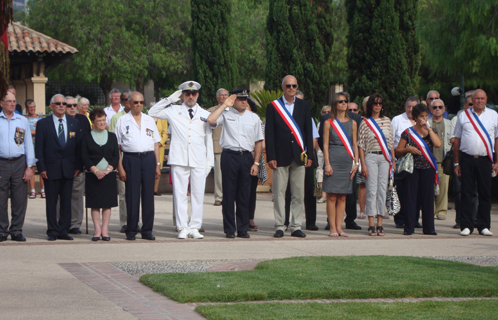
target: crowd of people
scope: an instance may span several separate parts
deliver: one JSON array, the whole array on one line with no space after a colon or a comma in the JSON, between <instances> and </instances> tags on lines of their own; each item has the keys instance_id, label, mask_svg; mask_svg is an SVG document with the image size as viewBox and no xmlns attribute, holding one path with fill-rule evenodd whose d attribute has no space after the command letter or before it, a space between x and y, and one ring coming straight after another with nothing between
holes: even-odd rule
<instances>
[{"instance_id":1,"label":"crowd of people","mask_svg":"<svg viewBox=\"0 0 498 320\"><path fill-rule=\"evenodd\" d=\"M498 170L495 157L498 137L498 113L486 107L487 95L482 89L466 92L464 108L455 115L448 114L438 92L432 89L424 102L413 96L406 100L404 113L388 119L382 95L376 92L363 99L363 116L347 92L337 92L331 98L330 105L323 106L318 124L311 116L311 109L294 76L288 74L282 81L283 95L267 105L264 122L259 117L248 89L227 90L221 87L215 94L219 104L206 110L197 103L202 85L194 81L183 82L171 96L153 104L144 114L145 98L140 92L114 89L109 94L111 105L103 109L95 108L89 112L89 100L56 94L50 100L51 114L43 118L37 116L35 101L25 101L26 115L22 116L16 100L15 88L11 87L0 103L0 240L27 241L22 232L28 199L36 198L34 169L40 173L40 196L46 200L47 240L73 240L73 234L80 234L84 208L90 208L94 227L92 241L110 241L109 230L111 208L119 206L120 230L130 242L140 233L142 239L154 240L154 195L160 195L158 189L166 142L169 138L168 162L173 190L173 214L178 239L202 239L203 206L206 178L214 167L214 206L221 206L224 232L227 238L250 238L249 232L260 229L255 223L257 185L268 180L267 167L273 171L272 185L276 238L283 238L287 229L293 237L304 238L303 221L306 230L316 231L316 203L326 203L327 227L330 237L349 237L344 229L362 230L355 220L367 218L369 236L384 236L383 219L389 219L386 208L386 195L389 185L395 184L401 207L393 219L397 228L403 228L403 235L412 235L418 227L426 235L437 235L434 219L445 220L448 208L449 175L445 174L442 164L446 157L453 156L456 225L462 236L469 236L476 228L481 235L490 236L491 183ZM315 198L315 177L322 194ZM8 214L9 195L11 200L11 219ZM403 162L403 170L396 170L398 162ZM357 218L357 199L360 203L360 214ZM190 215L188 211L189 194L191 205Z\"/></svg>"}]
</instances>

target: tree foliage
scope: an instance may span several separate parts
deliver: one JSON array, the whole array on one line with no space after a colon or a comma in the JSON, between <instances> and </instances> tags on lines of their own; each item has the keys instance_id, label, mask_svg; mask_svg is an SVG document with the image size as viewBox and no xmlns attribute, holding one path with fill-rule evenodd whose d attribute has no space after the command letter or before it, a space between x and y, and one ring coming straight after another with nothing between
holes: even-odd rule
<instances>
[{"instance_id":1,"label":"tree foliage","mask_svg":"<svg viewBox=\"0 0 498 320\"><path fill-rule=\"evenodd\" d=\"M399 14L399 27L405 47L405 59L407 63L407 69L410 81L411 81L411 92L415 93L418 89L420 76L419 75L419 70L421 65L420 46L420 41L415 32L417 20L418 20L418 0L395 0L395 9Z\"/></svg>"},{"instance_id":2,"label":"tree foliage","mask_svg":"<svg viewBox=\"0 0 498 320\"><path fill-rule=\"evenodd\" d=\"M471 80L478 85L485 84L493 88L498 88L498 4L496 0L420 0L420 18L418 22L418 27L420 38L426 48L425 56L432 72L457 77L463 74L467 80Z\"/></svg>"},{"instance_id":3,"label":"tree foliage","mask_svg":"<svg viewBox=\"0 0 498 320\"><path fill-rule=\"evenodd\" d=\"M221 87L228 88L234 88L237 70L235 63L235 56L233 46L233 40L230 22L231 20L231 3L227 0L191 0L191 9L192 25L191 29L193 78L202 85L202 94L199 101L207 107L216 104L215 95L217 89Z\"/></svg>"},{"instance_id":4,"label":"tree foliage","mask_svg":"<svg viewBox=\"0 0 498 320\"><path fill-rule=\"evenodd\" d=\"M349 49L348 56L349 75L348 80L349 90L352 95L357 97L356 101L361 102L364 97L376 92L380 93L384 98L384 107L388 115L393 116L402 112L405 100L414 93L408 73L406 58L406 47L399 30L399 14L395 11L394 0L346 0L348 15L349 26L348 45Z\"/></svg>"}]
</instances>

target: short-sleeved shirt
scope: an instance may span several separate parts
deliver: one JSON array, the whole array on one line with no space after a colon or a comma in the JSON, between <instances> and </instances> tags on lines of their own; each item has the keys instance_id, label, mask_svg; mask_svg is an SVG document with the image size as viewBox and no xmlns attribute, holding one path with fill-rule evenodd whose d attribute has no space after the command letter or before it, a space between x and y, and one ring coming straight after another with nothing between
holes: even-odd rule
<instances>
[{"instance_id":1,"label":"short-sleeved shirt","mask_svg":"<svg viewBox=\"0 0 498 320\"><path fill-rule=\"evenodd\" d=\"M106 124L109 126L112 118L115 114L124 110L124 108L121 104L118 112L114 111L111 104L111 106L104 108L104 112L106 113Z\"/></svg>"},{"instance_id":2,"label":"short-sleeved shirt","mask_svg":"<svg viewBox=\"0 0 498 320\"><path fill-rule=\"evenodd\" d=\"M254 113L250 111L244 111L241 115L236 109L225 111L217 118L217 125L222 125L223 127L220 137L220 146L223 148L238 151L242 150L249 151L254 151L255 142L263 140L263 136L260 118Z\"/></svg>"},{"instance_id":3,"label":"short-sleeved shirt","mask_svg":"<svg viewBox=\"0 0 498 320\"><path fill-rule=\"evenodd\" d=\"M362 148L365 153L375 152L382 151L382 150L374 133L368 126L365 121L362 121L359 132L358 147ZM376 119L375 120L384 134L389 150L392 150L393 146L393 135L391 123L389 118L384 116L384 117Z\"/></svg>"},{"instance_id":4,"label":"short-sleeved shirt","mask_svg":"<svg viewBox=\"0 0 498 320\"><path fill-rule=\"evenodd\" d=\"M402 132L413 125L412 123L405 111L405 113L404 113L393 118L391 124L392 122L392 127L394 138L394 147L396 148L399 143L399 141L401 137Z\"/></svg>"},{"instance_id":5,"label":"short-sleeved shirt","mask_svg":"<svg viewBox=\"0 0 498 320\"><path fill-rule=\"evenodd\" d=\"M117 140L123 152L141 152L154 151L154 147L155 143L160 142L161 138L155 122L153 118L145 114L141 114L141 122L140 129L130 112L127 114L120 117L117 121L114 133L116 134Z\"/></svg>"},{"instance_id":6,"label":"short-sleeved shirt","mask_svg":"<svg viewBox=\"0 0 498 320\"><path fill-rule=\"evenodd\" d=\"M473 156L487 156L486 147L468 118L465 111L459 114L454 131L454 135L456 138L460 138L460 151L461 151ZM492 149L494 149L495 138L498 138L498 115L495 111L488 108L485 108L483 112L477 116L484 126L491 140ZM469 111L474 112L472 107Z\"/></svg>"},{"instance_id":7,"label":"short-sleeved shirt","mask_svg":"<svg viewBox=\"0 0 498 320\"><path fill-rule=\"evenodd\" d=\"M419 154L421 155L413 155L414 163L414 168L419 169L427 169L432 168L432 167L423 154ZM409 135L407 131L408 129L401 134L401 139L403 139L407 141L410 145L420 150L417 145L413 141ZM426 136L422 138L426 143L431 153L433 152L433 143L430 137L430 133ZM437 131L436 129L431 129L433 130L437 135Z\"/></svg>"},{"instance_id":8,"label":"short-sleeved shirt","mask_svg":"<svg viewBox=\"0 0 498 320\"><path fill-rule=\"evenodd\" d=\"M30 117L26 119L28 119L29 127L30 125L30 130L32 130L36 129L36 126L35 126L38 121L42 119L39 117Z\"/></svg>"},{"instance_id":9,"label":"short-sleeved shirt","mask_svg":"<svg viewBox=\"0 0 498 320\"><path fill-rule=\"evenodd\" d=\"M432 121L432 127L434 131L434 132L438 132L438 135L440 139L444 142L445 129L445 125L444 120L442 120L439 122ZM434 157L439 164L444 158L444 147L441 146L440 148L434 148L433 153Z\"/></svg>"},{"instance_id":10,"label":"short-sleeved shirt","mask_svg":"<svg viewBox=\"0 0 498 320\"><path fill-rule=\"evenodd\" d=\"M117 121L120 117L126 114L126 112L123 108L123 110L113 115L110 122L109 123L109 127L108 131L110 132L114 132Z\"/></svg>"},{"instance_id":11,"label":"short-sleeved shirt","mask_svg":"<svg viewBox=\"0 0 498 320\"><path fill-rule=\"evenodd\" d=\"M8 159L9 158L15 158L24 155L26 156L26 164L31 165L35 164L37 160L34 155L34 148L29 124L27 118L14 112L14 113L10 120L6 117L2 111L0 114L0 158Z\"/></svg>"}]
</instances>

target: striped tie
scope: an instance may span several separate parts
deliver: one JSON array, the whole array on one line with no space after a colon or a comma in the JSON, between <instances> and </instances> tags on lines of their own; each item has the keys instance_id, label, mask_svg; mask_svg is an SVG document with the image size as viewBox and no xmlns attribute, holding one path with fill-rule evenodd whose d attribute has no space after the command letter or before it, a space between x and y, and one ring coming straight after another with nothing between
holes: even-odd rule
<instances>
[{"instance_id":1,"label":"striped tie","mask_svg":"<svg viewBox=\"0 0 498 320\"><path fill-rule=\"evenodd\" d=\"M62 148L63 149L64 149L66 144L65 135L64 129L62 121L64 120L60 119L59 118L59 122L58 135L59 141Z\"/></svg>"}]
</instances>

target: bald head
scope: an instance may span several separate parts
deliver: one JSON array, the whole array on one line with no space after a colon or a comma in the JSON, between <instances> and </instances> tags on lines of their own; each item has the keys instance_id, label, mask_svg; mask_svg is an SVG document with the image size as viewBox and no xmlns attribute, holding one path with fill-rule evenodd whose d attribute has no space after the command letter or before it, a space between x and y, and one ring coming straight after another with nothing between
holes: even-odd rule
<instances>
[{"instance_id":1,"label":"bald head","mask_svg":"<svg viewBox=\"0 0 498 320\"><path fill-rule=\"evenodd\" d=\"M284 93L284 96L287 101L290 102L294 99L295 96L297 91L298 85L297 79L293 76L292 75L288 75L283 78L281 87Z\"/></svg>"},{"instance_id":2,"label":"bald head","mask_svg":"<svg viewBox=\"0 0 498 320\"><path fill-rule=\"evenodd\" d=\"M132 115L137 115L141 113L143 109L144 103L144 98L142 94L139 92L135 91L131 93L129 98L130 108Z\"/></svg>"},{"instance_id":3,"label":"bald head","mask_svg":"<svg viewBox=\"0 0 498 320\"><path fill-rule=\"evenodd\" d=\"M472 95L472 97L473 107L475 112L479 113L483 111L486 105L487 101L487 96L485 91L481 89L476 89Z\"/></svg>"}]
</instances>

